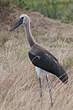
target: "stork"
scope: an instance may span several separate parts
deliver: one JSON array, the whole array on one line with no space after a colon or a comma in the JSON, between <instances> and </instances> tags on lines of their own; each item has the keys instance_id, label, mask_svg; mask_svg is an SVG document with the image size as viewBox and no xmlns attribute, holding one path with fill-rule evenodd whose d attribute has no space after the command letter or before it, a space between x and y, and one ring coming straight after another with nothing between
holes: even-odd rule
<instances>
[{"instance_id":1,"label":"stork","mask_svg":"<svg viewBox=\"0 0 73 110\"><path fill-rule=\"evenodd\" d=\"M58 77L64 84L68 82L68 76L64 69L63 68L59 63L57 59L50 53L45 49L40 46L36 43L34 41L32 38L32 36L30 28L30 20L29 16L28 16L25 14L21 14L18 21L17 21L10 31L11 32L13 31L23 23L24 24L24 28L25 34L27 41L30 46L30 49L28 53L30 59L32 63L35 67L35 71L36 70L39 81L40 87L40 96L42 96L42 87L41 80L41 76L44 75L47 81L48 86L49 90L49 92L51 100L51 105L53 105L52 97L51 92L51 91L48 78L48 74L49 72Z\"/></svg>"}]
</instances>

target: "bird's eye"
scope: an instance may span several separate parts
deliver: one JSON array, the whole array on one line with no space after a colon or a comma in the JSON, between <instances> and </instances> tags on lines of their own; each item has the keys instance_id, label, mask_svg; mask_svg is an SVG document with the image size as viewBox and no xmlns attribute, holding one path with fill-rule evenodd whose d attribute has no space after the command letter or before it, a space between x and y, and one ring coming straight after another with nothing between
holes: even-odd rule
<instances>
[{"instance_id":1,"label":"bird's eye","mask_svg":"<svg viewBox=\"0 0 73 110\"><path fill-rule=\"evenodd\" d=\"M20 18L23 20L24 17Z\"/></svg>"}]
</instances>

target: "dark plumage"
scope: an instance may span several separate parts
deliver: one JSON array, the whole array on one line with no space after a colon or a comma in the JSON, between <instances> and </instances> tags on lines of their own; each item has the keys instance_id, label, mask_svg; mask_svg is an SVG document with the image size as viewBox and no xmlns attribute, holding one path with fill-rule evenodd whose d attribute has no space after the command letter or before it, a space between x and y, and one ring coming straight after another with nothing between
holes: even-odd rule
<instances>
[{"instance_id":1,"label":"dark plumage","mask_svg":"<svg viewBox=\"0 0 73 110\"><path fill-rule=\"evenodd\" d=\"M28 54L29 54L29 57L33 64L38 67L42 69L55 75L64 83L65 81L65 84L68 80L68 76L63 68L59 63L57 59L50 53L46 50L42 48L36 44L34 44L30 50Z\"/></svg>"}]
</instances>

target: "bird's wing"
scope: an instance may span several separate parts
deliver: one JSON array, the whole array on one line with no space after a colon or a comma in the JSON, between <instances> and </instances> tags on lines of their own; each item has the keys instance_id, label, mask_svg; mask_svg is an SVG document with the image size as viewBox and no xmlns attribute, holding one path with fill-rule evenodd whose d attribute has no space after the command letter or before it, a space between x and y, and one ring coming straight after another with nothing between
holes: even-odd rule
<instances>
[{"instance_id":1,"label":"bird's wing","mask_svg":"<svg viewBox=\"0 0 73 110\"><path fill-rule=\"evenodd\" d=\"M57 69L58 64L59 64L55 57L54 57L50 54L46 52L45 53L43 52L37 52L36 54L33 52L29 52L29 57L33 64L38 67L52 73L55 73L52 71L56 71Z\"/></svg>"},{"instance_id":2,"label":"bird's wing","mask_svg":"<svg viewBox=\"0 0 73 110\"><path fill-rule=\"evenodd\" d=\"M38 67L42 69L55 75L63 82L67 82L68 80L68 76L63 68L59 63L57 59L51 54L46 51L47 52L35 52L37 53L33 52L30 51L29 53L29 57L33 64Z\"/></svg>"},{"instance_id":3,"label":"bird's wing","mask_svg":"<svg viewBox=\"0 0 73 110\"><path fill-rule=\"evenodd\" d=\"M68 80L68 76L63 68L59 63L58 61L53 55L43 48L42 48L39 46L35 44L30 50L28 54L29 54L29 57L33 64L38 67L42 69L55 75L63 82L66 82Z\"/></svg>"}]
</instances>

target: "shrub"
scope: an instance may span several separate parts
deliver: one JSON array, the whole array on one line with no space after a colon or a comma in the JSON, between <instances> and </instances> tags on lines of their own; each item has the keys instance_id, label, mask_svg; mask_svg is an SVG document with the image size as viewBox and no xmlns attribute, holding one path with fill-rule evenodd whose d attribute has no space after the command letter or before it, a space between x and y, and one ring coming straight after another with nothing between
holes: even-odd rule
<instances>
[{"instance_id":1,"label":"shrub","mask_svg":"<svg viewBox=\"0 0 73 110\"><path fill-rule=\"evenodd\" d=\"M26 10L35 11L37 11L45 15L46 16L56 19L61 19L63 21L68 23L69 21L73 20L72 12L73 6L73 0L15 0L17 1L14 0L13 1L17 6Z\"/></svg>"}]
</instances>

